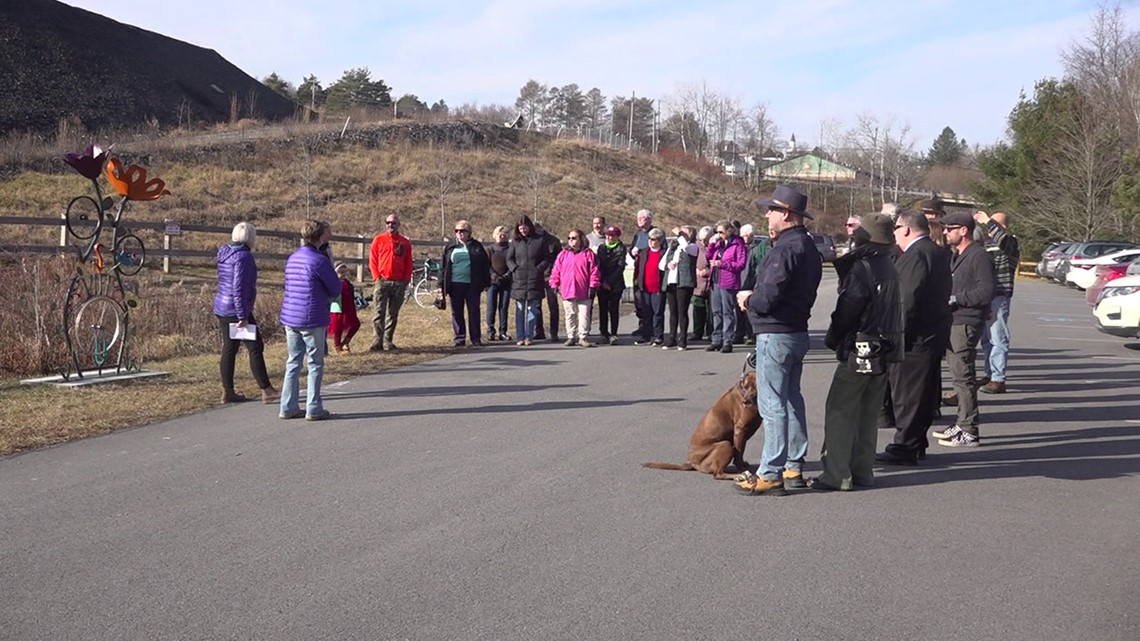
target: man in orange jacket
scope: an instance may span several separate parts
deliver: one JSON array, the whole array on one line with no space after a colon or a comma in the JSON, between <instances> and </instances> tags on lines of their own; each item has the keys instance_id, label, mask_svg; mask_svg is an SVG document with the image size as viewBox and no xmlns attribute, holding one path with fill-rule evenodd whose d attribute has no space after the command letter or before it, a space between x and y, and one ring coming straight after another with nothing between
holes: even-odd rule
<instances>
[{"instance_id":1,"label":"man in orange jacket","mask_svg":"<svg viewBox=\"0 0 1140 641\"><path fill-rule=\"evenodd\" d=\"M369 351L387 351L396 349L393 339L398 317L413 270L412 246L410 240L399 233L400 220L398 214L392 212L385 219L386 231L375 236L370 249L369 267L375 284L373 297L376 313L373 322L375 337Z\"/></svg>"}]
</instances>

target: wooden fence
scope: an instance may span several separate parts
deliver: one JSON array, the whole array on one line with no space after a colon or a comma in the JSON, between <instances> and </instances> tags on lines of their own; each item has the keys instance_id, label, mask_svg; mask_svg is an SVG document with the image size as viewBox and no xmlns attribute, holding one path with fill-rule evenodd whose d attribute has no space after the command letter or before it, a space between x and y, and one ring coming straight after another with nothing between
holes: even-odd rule
<instances>
[{"instance_id":1,"label":"wooden fence","mask_svg":"<svg viewBox=\"0 0 1140 641\"><path fill-rule=\"evenodd\" d=\"M209 243L218 246L228 242L233 228L198 224L182 224L175 221L156 222L132 221L129 225L120 223L132 230L153 230L162 236L162 248L146 246L146 264L153 267L161 257L163 273L171 273L173 258L193 258L214 259L217 249L201 249L177 248L178 241L192 234L222 235L222 239ZM7 217L0 217L0 225L46 226L59 228L59 245L22 245L0 244L0 253L64 254L76 252L87 243L69 236L64 217ZM336 262L344 262L355 268L357 282L364 282L368 264L369 249L374 236L354 235L334 235L331 241L334 245L334 254ZM276 231L257 228L257 238L275 238L287 241L298 241L298 231ZM417 252L439 253L445 243L437 240L411 240ZM258 261L285 261L290 253L257 252ZM109 226L104 231L110 238L111 232ZM349 245L349 251L343 251L345 245Z\"/></svg>"}]
</instances>

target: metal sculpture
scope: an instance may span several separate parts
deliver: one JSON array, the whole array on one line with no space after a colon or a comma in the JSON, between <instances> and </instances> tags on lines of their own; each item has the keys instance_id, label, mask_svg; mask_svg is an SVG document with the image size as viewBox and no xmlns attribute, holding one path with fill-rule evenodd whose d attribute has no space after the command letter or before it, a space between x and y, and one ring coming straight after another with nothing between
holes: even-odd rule
<instances>
[{"instance_id":1,"label":"metal sculpture","mask_svg":"<svg viewBox=\"0 0 1140 641\"><path fill-rule=\"evenodd\" d=\"M155 200L170 193L161 179L147 177L147 169L133 164L125 167L118 158L108 158L108 151L92 144L82 154L68 153L63 161L91 182L96 197L81 195L72 199L67 206L64 222L68 235L78 242L78 261L68 287L63 307L64 329L70 360L60 373L64 381L74 375L81 379L93 369L99 376L106 370L116 373L140 370L140 364L129 356L129 312L138 306L138 299L124 286L123 277L136 275L142 268L145 260L145 247L140 239L122 224L122 218L131 201ZM121 198L104 197L99 182L101 175ZM102 233L108 225L112 231L109 244L103 244Z\"/></svg>"}]
</instances>

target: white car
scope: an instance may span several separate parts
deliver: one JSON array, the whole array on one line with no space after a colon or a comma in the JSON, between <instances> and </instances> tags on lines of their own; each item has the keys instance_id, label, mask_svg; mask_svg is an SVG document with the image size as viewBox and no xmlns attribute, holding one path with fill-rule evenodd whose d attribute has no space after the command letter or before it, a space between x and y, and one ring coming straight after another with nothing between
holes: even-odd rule
<instances>
[{"instance_id":1,"label":"white car","mask_svg":"<svg viewBox=\"0 0 1140 641\"><path fill-rule=\"evenodd\" d=\"M1140 248L1130 248L1099 256L1079 259L1075 258L1070 261L1070 268L1066 275L1066 284L1070 283L1082 290L1088 289L1096 280L1096 265L1102 265L1128 263L1140 255Z\"/></svg>"},{"instance_id":2,"label":"white car","mask_svg":"<svg viewBox=\"0 0 1140 641\"><path fill-rule=\"evenodd\" d=\"M1107 283L1094 312L1097 322L1097 328L1102 332L1116 336L1127 338L1140 337L1140 274L1118 278Z\"/></svg>"}]
</instances>

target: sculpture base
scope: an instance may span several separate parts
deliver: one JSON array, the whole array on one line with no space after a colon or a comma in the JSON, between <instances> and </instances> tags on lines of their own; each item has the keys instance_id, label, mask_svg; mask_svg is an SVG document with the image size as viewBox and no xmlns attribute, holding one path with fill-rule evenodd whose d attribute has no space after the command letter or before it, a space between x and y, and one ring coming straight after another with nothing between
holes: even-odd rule
<instances>
[{"instance_id":1,"label":"sculpture base","mask_svg":"<svg viewBox=\"0 0 1140 641\"><path fill-rule=\"evenodd\" d=\"M147 370L125 371L116 372L112 370L87 370L82 373L82 378L77 374L72 374L65 380L62 375L56 375L32 379L21 380L21 384L48 384L60 387L68 387L72 388L107 383L118 383L153 377L168 376L170 372L163 372Z\"/></svg>"}]
</instances>

